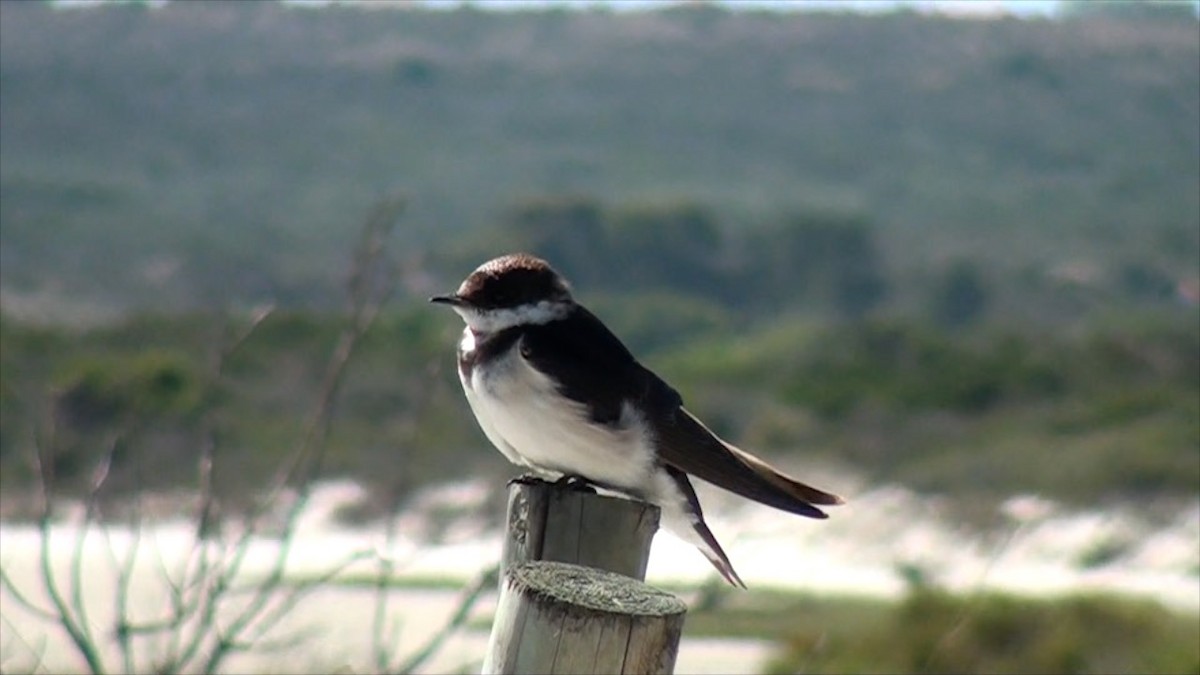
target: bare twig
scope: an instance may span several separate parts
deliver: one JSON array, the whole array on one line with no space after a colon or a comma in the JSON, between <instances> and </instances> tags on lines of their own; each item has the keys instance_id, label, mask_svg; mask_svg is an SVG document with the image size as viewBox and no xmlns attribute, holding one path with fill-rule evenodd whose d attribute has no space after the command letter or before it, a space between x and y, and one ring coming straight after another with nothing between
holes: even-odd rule
<instances>
[{"instance_id":1,"label":"bare twig","mask_svg":"<svg viewBox=\"0 0 1200 675\"><path fill-rule=\"evenodd\" d=\"M114 635L121 653L123 672L132 673L136 671L132 635L129 629L131 624L129 603L131 586L134 575L134 570L142 539L142 509L140 503L140 490L138 495L139 507L132 510L127 526L131 537L127 550L123 558L118 559L112 539L111 527L103 527L110 559L117 570L117 578L114 590Z\"/></svg>"},{"instance_id":2,"label":"bare twig","mask_svg":"<svg viewBox=\"0 0 1200 675\"><path fill-rule=\"evenodd\" d=\"M984 597L986 580L999 559L1025 527L1026 523L1017 523L1007 530L1004 538L993 550L972 590L960 607L949 630L939 637L922 665L926 668L936 667L936 661L958 637L966 626L971 616L976 613Z\"/></svg>"},{"instance_id":3,"label":"bare twig","mask_svg":"<svg viewBox=\"0 0 1200 675\"><path fill-rule=\"evenodd\" d=\"M59 616L54 610L45 608L38 605L22 593L19 587L11 578L2 566L0 568L0 585L11 594L16 602L27 611L39 618L46 621L56 622Z\"/></svg>"},{"instance_id":4,"label":"bare twig","mask_svg":"<svg viewBox=\"0 0 1200 675\"><path fill-rule=\"evenodd\" d=\"M324 445L334 410L334 403L349 361L359 341L372 325L382 306L391 296L395 288L395 267L383 256L386 240L406 204L402 198L389 198L380 202L368 217L362 236L355 252L348 284L348 307L350 316L339 337L324 374L316 403L305 426L305 432L298 451L276 477L275 485L260 509L273 502L286 487L296 483L302 493L321 470Z\"/></svg>"},{"instance_id":5,"label":"bare twig","mask_svg":"<svg viewBox=\"0 0 1200 675\"><path fill-rule=\"evenodd\" d=\"M188 584L196 589L194 603L178 602L173 620L178 627L171 631L172 641L170 655L161 668L166 671L181 670L197 656L206 643L213 640L218 631L216 624L218 610L228 593L230 580L223 566L227 559L225 551L220 551L212 562L211 572L208 567L207 542L201 541L198 547L205 550L199 560L198 569L203 568L204 572L195 577L195 585ZM191 625L190 634L184 639L186 625ZM243 550L248 549L250 543L248 539L243 546ZM184 586L185 594L188 586Z\"/></svg>"},{"instance_id":6,"label":"bare twig","mask_svg":"<svg viewBox=\"0 0 1200 675\"><path fill-rule=\"evenodd\" d=\"M192 563L198 555L207 559L207 541L198 541L181 564L178 582L173 578L162 555L162 547L154 535L154 542L150 549L154 555L160 577L166 584L168 588L169 615L164 619L127 623L124 627L126 633L131 636L142 636L165 633L167 637L164 655L158 657L153 661L159 664L156 670L165 672L173 669L166 666L175 664L185 632L183 625L199 603L203 593L195 591L190 602L184 597L187 592L203 582L203 572L191 575ZM141 540L140 521L139 530L136 535L136 542Z\"/></svg>"},{"instance_id":7,"label":"bare twig","mask_svg":"<svg viewBox=\"0 0 1200 675\"><path fill-rule=\"evenodd\" d=\"M341 574L352 565L371 556L371 551L357 551L347 556L337 564L316 576L290 586L280 601L271 609L262 613L258 616L254 626L254 635L250 637L250 642L257 642L283 618L294 609L297 604L311 591L325 585Z\"/></svg>"},{"instance_id":8,"label":"bare twig","mask_svg":"<svg viewBox=\"0 0 1200 675\"><path fill-rule=\"evenodd\" d=\"M306 508L312 483L319 476L338 394L349 362L362 336L368 331L394 287L392 280L380 282L385 265L383 255L385 240L403 207L401 201L389 200L378 206L369 218L352 267L348 298L350 317L340 336L328 363L300 445L292 460L277 477L274 488L262 503L234 548L231 564L224 569L218 581L218 588L229 589L240 570L252 540L262 526L262 509L274 502L286 487L293 485L298 494L285 516L277 552L267 576L257 585L254 597L220 635L204 666L204 672L213 672L229 652L237 648L245 631L267 616L269 603L281 585L300 513ZM299 601L300 593L286 598L282 606L289 608Z\"/></svg>"},{"instance_id":9,"label":"bare twig","mask_svg":"<svg viewBox=\"0 0 1200 675\"><path fill-rule=\"evenodd\" d=\"M477 576L473 582L463 589L456 609L446 624L426 642L427 643L398 665L386 672L412 673L436 652L450 635L465 623L476 603L484 594L495 588L499 572L499 565L494 565Z\"/></svg>"},{"instance_id":10,"label":"bare twig","mask_svg":"<svg viewBox=\"0 0 1200 675\"><path fill-rule=\"evenodd\" d=\"M326 368L315 404L309 416L299 449L276 479L274 488L259 509L273 502L288 485L295 485L297 497L286 514L277 553L267 576L258 587L258 593L223 633L206 664L205 672L210 672L238 641L239 636L264 612L271 597L281 584L299 515L307 505L310 486L319 475L337 398L349 362L360 340L374 322L382 305L394 289L393 280L380 281L385 265L383 254L385 241L403 207L400 200L388 200L378 205L369 218L352 265L348 297L350 316L340 335ZM222 576L223 585L228 588L243 563L251 538L258 534L261 510L253 519L236 546L232 564Z\"/></svg>"},{"instance_id":11,"label":"bare twig","mask_svg":"<svg viewBox=\"0 0 1200 675\"><path fill-rule=\"evenodd\" d=\"M58 625L65 631L76 650L87 663L91 672L99 674L105 672L104 665L94 642L89 634L79 624L80 618L74 615L68 602L64 597L53 569L51 543L52 535L51 531L53 484L53 474L52 465L42 457L43 447L39 444L34 450L32 458L39 477L37 483L42 508L39 520L39 551L40 571L43 588L54 607ZM51 420L48 436L53 437L54 426Z\"/></svg>"},{"instance_id":12,"label":"bare twig","mask_svg":"<svg viewBox=\"0 0 1200 675\"><path fill-rule=\"evenodd\" d=\"M196 542L172 575L155 534L147 543L140 483L138 503L128 522L131 539L122 555L118 555L111 530L102 519L99 494L124 434L115 435L96 470L86 498L81 528L72 550L67 585L57 578L52 561L52 514L54 498L54 417L52 413L41 443L34 443L33 461L39 489L40 578L49 606L35 602L0 566L0 589L12 595L16 603L36 618L61 627L92 673L104 673L105 667L89 618L85 595L84 566L89 532L99 526L116 574L112 635L120 651L122 670L133 673L140 664L135 649L144 642L166 650L149 662L156 672L216 671L231 652L291 646L296 637L268 639L269 635L308 593L323 585L369 554L357 551L311 579L288 586L284 582L301 513L307 507L313 483L320 475L337 402L351 358L396 286L396 269L384 254L386 240L404 206L399 199L381 201L367 219L348 279L347 318L328 360L299 444L266 493L267 498L251 509L239 531L227 535L217 520L219 506L212 473L218 459L217 388L226 380L229 359L273 311L269 306L260 310L213 355L205 414L201 417L202 443L197 465L198 499L194 515ZM168 595L166 611L156 619L135 619L130 605L139 554L146 545L153 549ZM276 550L265 575L245 586L239 586L250 551L268 525L267 510L288 490L296 496L284 511ZM444 636L431 641L413 663L423 662L441 643ZM448 630L463 623L468 605L454 616ZM224 618L231 606L237 606L232 619ZM477 593L463 598L472 604Z\"/></svg>"},{"instance_id":13,"label":"bare twig","mask_svg":"<svg viewBox=\"0 0 1200 675\"><path fill-rule=\"evenodd\" d=\"M76 538L70 562L71 570L71 608L80 631L91 649L96 650L96 641L92 632L86 604L84 600L83 566L86 545L92 523L97 519L99 493L107 478L119 440L119 435L109 439L107 450L95 469L84 504L83 520Z\"/></svg>"},{"instance_id":14,"label":"bare twig","mask_svg":"<svg viewBox=\"0 0 1200 675\"><path fill-rule=\"evenodd\" d=\"M198 539L207 539L216 525L214 521L215 491L212 476L217 446L215 411L211 400L202 419L203 438L198 466L199 497L196 515ZM229 360L249 339L254 332L274 311L274 305L265 305L255 310L246 326L232 337L224 347L215 351L211 367L212 375L212 384L209 390L214 393L225 376Z\"/></svg>"},{"instance_id":15,"label":"bare twig","mask_svg":"<svg viewBox=\"0 0 1200 675\"><path fill-rule=\"evenodd\" d=\"M389 665L392 660L392 650L390 646L397 642L400 628L399 624L389 629L387 618L388 600L388 593L392 580L395 564L389 553L393 547L397 531L396 509L392 507L389 511L386 526L383 553L377 556L380 563L375 586L375 599L372 623L372 651L375 665L379 673L391 672Z\"/></svg>"},{"instance_id":16,"label":"bare twig","mask_svg":"<svg viewBox=\"0 0 1200 675\"><path fill-rule=\"evenodd\" d=\"M176 574L171 573L162 557L161 546L153 546L161 577L168 587L169 608L167 617L149 621L133 622L125 609L133 564L141 538L141 522L132 524L136 529L134 547L119 575L117 634L126 658L126 665L131 666L132 654L127 648L133 636L165 635L166 640L165 651L157 660L156 670L165 671L180 670L199 651L208 639L215 621L219 600L213 593L211 538L215 529L215 493L212 476L216 443L214 408L214 396L223 378L229 360L273 310L270 305L256 310L245 327L236 333L214 352L211 364L211 381L205 414L202 418L203 437L198 465L199 492L195 518L197 543L182 561Z\"/></svg>"},{"instance_id":17,"label":"bare twig","mask_svg":"<svg viewBox=\"0 0 1200 675\"><path fill-rule=\"evenodd\" d=\"M457 630L479 596L474 584L468 586L460 603L448 624L435 634L426 645L401 663L395 663L394 646L398 643L402 625L398 622L391 626L387 620L388 598L395 567L394 561L386 552L392 549L396 536L397 510L394 505L389 511L384 544L385 555L379 556L380 566L375 585L376 594L372 623L372 650L375 668L381 673L410 672L416 669L436 652L453 631ZM423 409L433 397L428 396L419 398L418 406L412 415L420 416ZM494 583L499 570L497 566L482 573L482 578L492 578ZM415 436L415 428L409 431Z\"/></svg>"},{"instance_id":18,"label":"bare twig","mask_svg":"<svg viewBox=\"0 0 1200 675\"><path fill-rule=\"evenodd\" d=\"M16 625L5 616L0 616L0 620L7 624L13 639L20 642L25 649L33 658L32 663L27 667L20 668L30 673L36 673L43 669L47 644L46 638L43 634L39 639L36 647L26 640ZM6 654L10 653L9 647L5 644L2 651ZM6 670L0 661L0 671Z\"/></svg>"}]
</instances>

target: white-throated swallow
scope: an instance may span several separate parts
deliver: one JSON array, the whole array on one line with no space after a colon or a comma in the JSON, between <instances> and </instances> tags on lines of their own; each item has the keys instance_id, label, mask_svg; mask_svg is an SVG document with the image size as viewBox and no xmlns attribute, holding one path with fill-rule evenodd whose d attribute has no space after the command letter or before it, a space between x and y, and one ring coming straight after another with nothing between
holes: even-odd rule
<instances>
[{"instance_id":1,"label":"white-throated swallow","mask_svg":"<svg viewBox=\"0 0 1200 675\"><path fill-rule=\"evenodd\" d=\"M573 300L568 283L541 258L519 253L496 258L475 269L452 295L432 297L429 301L448 305L467 322L458 346L458 373L469 404L486 436L512 462L546 476L576 476L594 484L648 501L661 509L663 526L696 545L730 584L745 587L706 523L689 475L771 507L813 518L828 517L816 506L842 504L840 497L803 484L720 438L683 407L680 394L636 360L620 340L587 309Z\"/></svg>"}]
</instances>

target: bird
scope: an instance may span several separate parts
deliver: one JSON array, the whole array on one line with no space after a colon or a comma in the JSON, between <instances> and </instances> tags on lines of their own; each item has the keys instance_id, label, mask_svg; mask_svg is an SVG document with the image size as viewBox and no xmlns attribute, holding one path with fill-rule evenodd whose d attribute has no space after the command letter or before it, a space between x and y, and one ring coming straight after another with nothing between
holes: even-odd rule
<instances>
[{"instance_id":1,"label":"bird","mask_svg":"<svg viewBox=\"0 0 1200 675\"><path fill-rule=\"evenodd\" d=\"M731 586L746 587L704 519L701 505L689 477L695 477L761 504L809 518L828 518L819 507L843 504L842 498L801 482L721 438L684 407L681 395L655 373L642 365L603 322L573 298L570 284L544 260L529 253L510 253L483 263L465 278L454 293L430 297L429 302L448 306L466 322L457 349L458 374L468 404L486 437L510 462L542 476L579 481L658 505L664 528L697 547Z\"/></svg>"}]
</instances>

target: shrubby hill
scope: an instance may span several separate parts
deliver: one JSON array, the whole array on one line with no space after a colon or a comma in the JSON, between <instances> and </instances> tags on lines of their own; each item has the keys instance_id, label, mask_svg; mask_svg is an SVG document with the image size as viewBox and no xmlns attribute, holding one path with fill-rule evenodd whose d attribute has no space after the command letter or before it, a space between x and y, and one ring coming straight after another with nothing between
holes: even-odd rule
<instances>
[{"instance_id":1,"label":"shrubby hill","mask_svg":"<svg viewBox=\"0 0 1200 675\"><path fill-rule=\"evenodd\" d=\"M879 15L731 12L705 6L650 12L561 11L521 12L372 10L361 6L308 9L269 3L170 3L156 10L137 5L65 10L30 2L0 3L0 284L9 310L65 318L115 309L213 307L270 300L294 307L329 307L335 300L342 255L367 204L398 189L412 199L400 237L414 294L424 293L430 273L448 284L486 252L516 245L503 219L530 199L578 197L609 207L652 207L618 225L620 245L592 263L629 268L662 204L688 203L711 211L713 241L685 254L736 268L743 233L815 217L870 226L879 265L899 289L933 282L965 258L1012 286L1062 278L1134 287L1155 296L1194 272L1200 244L1200 49L1194 16L1079 16L1058 21L964 21L903 13Z\"/></svg>"},{"instance_id":2,"label":"shrubby hill","mask_svg":"<svg viewBox=\"0 0 1200 675\"><path fill-rule=\"evenodd\" d=\"M1032 490L1083 505L1112 498L1193 497L1200 478L1196 261L1200 254L1200 42L1194 17L1081 15L1059 21L963 21L914 15L771 14L698 7L651 12L308 9L269 3L185 3L58 10L44 4L3 2L0 7L0 474L6 486L30 484L28 453L36 442L53 443L54 469L65 487L81 488L107 448L115 449L109 489L172 488L192 482L206 437L220 440L221 489L244 496L261 485L297 443L336 337L348 255L373 202L400 191L409 205L392 240L401 291L364 343L340 397L326 467L402 498L414 484L479 471L509 471L471 423L452 371L457 319L423 305L428 292L449 290L476 264L499 252L525 247L548 257L576 283L578 294L723 433L762 452L841 462L867 477L975 499ZM214 380L211 363L227 320L264 301L278 308Z\"/></svg>"}]
</instances>

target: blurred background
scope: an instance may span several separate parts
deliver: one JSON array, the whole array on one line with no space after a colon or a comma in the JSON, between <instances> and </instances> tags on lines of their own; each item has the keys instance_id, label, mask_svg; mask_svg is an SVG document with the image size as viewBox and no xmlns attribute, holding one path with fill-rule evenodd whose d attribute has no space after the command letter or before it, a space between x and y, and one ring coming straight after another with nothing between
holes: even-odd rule
<instances>
[{"instance_id":1,"label":"blurred background","mask_svg":"<svg viewBox=\"0 0 1200 675\"><path fill-rule=\"evenodd\" d=\"M692 601L678 672L1200 672L1200 38L1197 2L1045 2L355 2L0 2L0 513L6 581L0 659L6 671L95 668L78 650L43 648L61 633L12 594L39 600L38 535L85 524L133 531L147 523L235 522L273 494L265 490L296 457L320 456L303 478L306 509L292 556L360 545L409 547L392 572L414 593L388 611L452 602L465 580L497 559L505 479L515 472L477 430L457 383L453 352L462 323L425 303L493 256L522 249L544 256L573 282L578 296L722 435L849 499L826 523L805 522L703 492L716 531L753 591L725 594L694 550L659 536L649 577ZM343 645L308 654L301 645L234 666L268 672L375 669ZM419 670L477 669L490 619L481 608Z\"/></svg>"}]
</instances>

